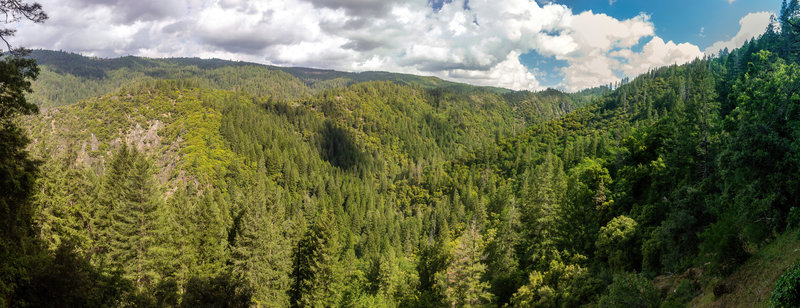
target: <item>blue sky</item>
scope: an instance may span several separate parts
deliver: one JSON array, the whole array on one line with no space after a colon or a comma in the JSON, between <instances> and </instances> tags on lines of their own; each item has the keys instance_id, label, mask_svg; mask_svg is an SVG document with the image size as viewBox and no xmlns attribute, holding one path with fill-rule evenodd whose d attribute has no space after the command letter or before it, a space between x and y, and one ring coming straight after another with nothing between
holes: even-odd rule
<instances>
[{"instance_id":1,"label":"blue sky","mask_svg":"<svg viewBox=\"0 0 800 308\"><path fill-rule=\"evenodd\" d=\"M21 46L71 51L91 56L110 57L133 55L152 57L193 57L229 59L284 66L310 67L348 71L388 71L439 77L448 80L520 90L539 90L551 87L573 91L610 83L627 76L633 77L654 67L683 63L725 47L734 48L764 31L771 13L780 8L780 0L672 0L592 0L404 0L277 0L259 1L237 0L38 0L51 18L44 24L20 24L17 39Z\"/></svg>"},{"instance_id":2,"label":"blue sky","mask_svg":"<svg viewBox=\"0 0 800 308\"><path fill-rule=\"evenodd\" d=\"M718 41L728 39L734 36L739 29L739 20L749 13L765 11L777 13L780 8L780 0L738 0L731 2L727 0L633 0L616 0L611 6L608 1L596 0L560 0L552 2L566 5L576 11L588 11L601 12L619 19L625 19L633 17L643 12L651 16L651 20L656 26L656 34L666 40L689 42L704 48ZM701 28L705 28L704 35L700 35Z\"/></svg>"},{"instance_id":3,"label":"blue sky","mask_svg":"<svg viewBox=\"0 0 800 308\"><path fill-rule=\"evenodd\" d=\"M778 14L781 2L769 0L738 0L731 2L727 0L674 0L670 1L656 0L651 1L643 0L616 0L612 3L600 0L557 0L555 1L537 1L543 4L552 2L568 6L575 12L591 11L595 13L602 13L621 20L632 18L644 13L650 17L650 21L655 25L655 34L666 41L687 42L697 46L704 50L716 42L731 40L740 30L740 20L751 13L760 12L767 12ZM544 85L557 87L563 78L557 70L568 66L567 62L557 60L553 57L544 57L534 51L521 55L520 60L525 67L538 68ZM646 41L644 39L632 49L639 52Z\"/></svg>"}]
</instances>

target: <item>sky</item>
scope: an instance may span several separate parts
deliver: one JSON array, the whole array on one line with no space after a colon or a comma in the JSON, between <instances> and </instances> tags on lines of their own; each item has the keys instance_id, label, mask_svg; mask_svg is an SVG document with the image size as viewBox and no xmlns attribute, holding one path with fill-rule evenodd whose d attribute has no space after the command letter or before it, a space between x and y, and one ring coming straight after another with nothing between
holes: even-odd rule
<instances>
[{"instance_id":1,"label":"sky","mask_svg":"<svg viewBox=\"0 0 800 308\"><path fill-rule=\"evenodd\" d=\"M42 24L20 23L13 43L24 47L70 51L90 56L113 57L132 55L150 57L192 57L228 59L283 66L294 66L353 71L387 71L440 77L452 81L522 90L541 90L549 87L574 91L610 83L665 65L680 64L729 48L739 47L747 40L764 32L771 17L781 8L778 0L372 0L37 0L51 18Z\"/></svg>"}]
</instances>

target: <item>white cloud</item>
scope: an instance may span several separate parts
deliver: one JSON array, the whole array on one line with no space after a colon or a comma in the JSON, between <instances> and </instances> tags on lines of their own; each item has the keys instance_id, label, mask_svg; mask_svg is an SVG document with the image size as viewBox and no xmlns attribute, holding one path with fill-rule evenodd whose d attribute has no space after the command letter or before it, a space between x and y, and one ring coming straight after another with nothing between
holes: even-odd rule
<instances>
[{"instance_id":1,"label":"white cloud","mask_svg":"<svg viewBox=\"0 0 800 308\"><path fill-rule=\"evenodd\" d=\"M671 41L665 43L660 37L653 37L643 48L642 52L638 53L623 51L618 55L625 59L625 63L620 65L626 76L635 76L643 73L652 68L673 64L682 64L704 55L697 46L686 43L677 44Z\"/></svg>"},{"instance_id":2,"label":"white cloud","mask_svg":"<svg viewBox=\"0 0 800 308\"><path fill-rule=\"evenodd\" d=\"M18 40L23 45L34 48L64 49L99 56L116 56L130 54L155 57L176 56L214 57L280 65L303 66L353 71L380 70L438 76L449 80L519 89L538 89L542 86L532 71L520 63L519 55L532 52L566 61L569 65L563 69L564 81L559 87L572 90L601 85L620 78L615 72L636 73L646 67L664 65L684 61L697 54L697 48L688 44L665 43L655 35L654 26L646 14L623 20L589 11L575 14L566 6L550 3L542 6L531 0L470 0L466 9L464 1L444 2L439 10L433 10L427 0L402 1L362 0L286 0L260 1L228 0L170 0L170 6L156 10L150 7L152 0L142 2L115 0L40 0L52 19L41 25L21 25ZM634 53L630 49L646 38L652 38L642 52Z\"/></svg>"},{"instance_id":3,"label":"white cloud","mask_svg":"<svg viewBox=\"0 0 800 308\"><path fill-rule=\"evenodd\" d=\"M519 60L520 52L513 51L508 54L507 58L487 71L457 69L446 72L448 77L473 84L500 87L512 89L537 89L541 87L535 77Z\"/></svg>"},{"instance_id":4,"label":"white cloud","mask_svg":"<svg viewBox=\"0 0 800 308\"><path fill-rule=\"evenodd\" d=\"M726 48L731 49L737 48L743 45L745 41L753 38L759 36L764 33L769 24L772 13L768 12L758 12L754 13L750 13L739 20L740 28L737 34L729 40L716 42L705 49L705 54L710 55L716 54L721 50Z\"/></svg>"}]
</instances>

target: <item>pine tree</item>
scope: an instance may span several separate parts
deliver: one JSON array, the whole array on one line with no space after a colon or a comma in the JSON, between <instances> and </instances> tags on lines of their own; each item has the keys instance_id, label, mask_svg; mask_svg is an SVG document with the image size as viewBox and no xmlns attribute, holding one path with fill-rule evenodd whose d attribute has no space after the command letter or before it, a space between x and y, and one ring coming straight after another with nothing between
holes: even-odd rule
<instances>
[{"instance_id":1,"label":"pine tree","mask_svg":"<svg viewBox=\"0 0 800 308\"><path fill-rule=\"evenodd\" d=\"M123 268L128 276L135 281L136 285L140 288L154 281L154 248L157 224L156 213L161 201L150 161L141 153L134 148L123 145L115 154L111 161L107 170L104 186L105 193L103 201L108 212L106 218L111 220L105 224L108 228L106 232L108 243L108 255L114 263Z\"/></svg>"},{"instance_id":2,"label":"pine tree","mask_svg":"<svg viewBox=\"0 0 800 308\"><path fill-rule=\"evenodd\" d=\"M338 303L338 295L340 273L338 267L338 241L336 233L336 226L330 209L322 209L316 218L315 222L304 234L293 253L293 267L291 275L292 283L289 292L291 307L332 307Z\"/></svg>"},{"instance_id":3,"label":"pine tree","mask_svg":"<svg viewBox=\"0 0 800 308\"><path fill-rule=\"evenodd\" d=\"M563 201L566 188L566 181L561 161L548 150L542 163L534 168L529 178L527 193L521 207L520 216L522 227L523 240L519 244L518 251L522 252L519 264L524 267L547 265L551 254L554 249L554 243L553 239L556 228L555 221L556 214L559 209L559 204Z\"/></svg>"},{"instance_id":4,"label":"pine tree","mask_svg":"<svg viewBox=\"0 0 800 308\"><path fill-rule=\"evenodd\" d=\"M196 261L197 263L195 268L200 276L207 277L215 276L221 273L228 258L228 224L224 221L227 214L221 208L225 202L217 191L207 191L200 199L196 205L191 220L192 229L190 236L192 241L192 245L195 249Z\"/></svg>"},{"instance_id":5,"label":"pine tree","mask_svg":"<svg viewBox=\"0 0 800 308\"><path fill-rule=\"evenodd\" d=\"M453 260L441 279L445 287L445 294L447 303L452 307L473 307L482 305L491 301L492 295L489 291L489 283L483 280L483 276L486 271L484 248L485 244L476 223L472 222L459 239L454 252Z\"/></svg>"},{"instance_id":6,"label":"pine tree","mask_svg":"<svg viewBox=\"0 0 800 308\"><path fill-rule=\"evenodd\" d=\"M87 252L91 245L91 235L90 214L93 210L95 196L93 183L96 177L93 172L75 164L75 153L71 151L64 155L60 155L47 151L44 157L52 157L41 166L42 175L38 182L38 189L33 202L39 208L37 220L40 237L48 243L48 248L54 250L65 241L69 241L78 246L82 252Z\"/></svg>"},{"instance_id":7,"label":"pine tree","mask_svg":"<svg viewBox=\"0 0 800 308\"><path fill-rule=\"evenodd\" d=\"M291 258L287 234L289 226L284 218L284 209L281 203L277 200L274 189L269 183L265 173L261 173L252 189L247 193L245 209L240 221L240 231L233 249L233 261L235 268L235 272L239 272L250 285L257 288L253 298L263 306L285 307L290 303L287 294L289 283L288 275L291 267Z\"/></svg>"},{"instance_id":8,"label":"pine tree","mask_svg":"<svg viewBox=\"0 0 800 308\"><path fill-rule=\"evenodd\" d=\"M194 213L198 203L197 192L192 185L185 185L181 184L164 206L158 213L159 224L165 227L158 229L159 244L154 247L157 261L157 270L162 276L175 278L180 288L184 286L194 273L198 258L197 249L193 238L195 234Z\"/></svg>"},{"instance_id":9,"label":"pine tree","mask_svg":"<svg viewBox=\"0 0 800 308\"><path fill-rule=\"evenodd\" d=\"M521 240L519 232L520 227L519 212L514 204L507 205L501 214L496 233L492 240L487 246L487 279L491 284L491 291L497 298L498 305L502 305L508 302L521 283L522 277L517 258L516 257L516 247Z\"/></svg>"}]
</instances>

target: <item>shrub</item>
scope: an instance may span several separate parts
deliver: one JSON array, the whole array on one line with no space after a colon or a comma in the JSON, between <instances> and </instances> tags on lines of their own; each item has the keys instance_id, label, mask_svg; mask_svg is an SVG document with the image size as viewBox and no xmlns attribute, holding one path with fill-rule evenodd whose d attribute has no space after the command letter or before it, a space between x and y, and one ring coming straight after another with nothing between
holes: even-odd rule
<instances>
[{"instance_id":1,"label":"shrub","mask_svg":"<svg viewBox=\"0 0 800 308\"><path fill-rule=\"evenodd\" d=\"M686 307L689 302L694 298L697 293L697 288L691 281L687 279L682 279L674 291L669 293L667 297L663 303L662 302L661 308L671 308Z\"/></svg>"},{"instance_id":2,"label":"shrub","mask_svg":"<svg viewBox=\"0 0 800 308\"><path fill-rule=\"evenodd\" d=\"M739 236L739 231L740 225L730 216L724 216L719 221L709 226L700 236L702 242L700 246L701 254L705 256L711 263L710 269L715 272L724 273L728 273L749 257L744 248L744 243Z\"/></svg>"},{"instance_id":3,"label":"shrub","mask_svg":"<svg viewBox=\"0 0 800 308\"><path fill-rule=\"evenodd\" d=\"M793 229L799 227L800 227L800 207L792 207L789 212L786 221L787 225L787 229Z\"/></svg>"},{"instance_id":4,"label":"shrub","mask_svg":"<svg viewBox=\"0 0 800 308\"><path fill-rule=\"evenodd\" d=\"M640 308L659 307L660 295L658 291L649 280L640 274L632 273L623 273L614 276L612 284L608 286L607 292L600 299L598 303L598 307L617 307Z\"/></svg>"},{"instance_id":5,"label":"shrub","mask_svg":"<svg viewBox=\"0 0 800 308\"><path fill-rule=\"evenodd\" d=\"M800 307L800 263L795 263L785 271L781 277L776 282L775 287L772 292L770 300L770 306L773 307L779 308Z\"/></svg>"}]
</instances>

